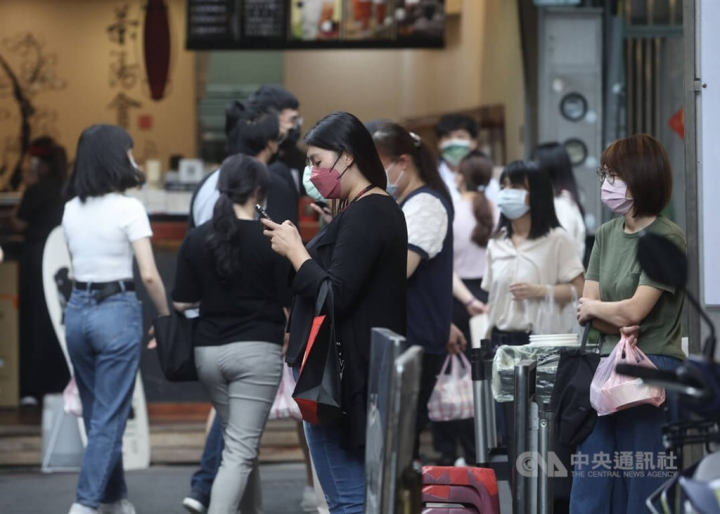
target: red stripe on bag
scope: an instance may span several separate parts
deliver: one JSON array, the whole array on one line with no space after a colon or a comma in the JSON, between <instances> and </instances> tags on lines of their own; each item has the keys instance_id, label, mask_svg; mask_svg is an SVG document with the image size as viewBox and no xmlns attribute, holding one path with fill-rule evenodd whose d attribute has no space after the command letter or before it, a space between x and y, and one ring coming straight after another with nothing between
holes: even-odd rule
<instances>
[{"instance_id":1,"label":"red stripe on bag","mask_svg":"<svg viewBox=\"0 0 720 514\"><path fill-rule=\"evenodd\" d=\"M295 399L301 411L303 420L315 424L320 424L318 413L318 403L310 400L302 399Z\"/></svg>"},{"instance_id":2,"label":"red stripe on bag","mask_svg":"<svg viewBox=\"0 0 720 514\"><path fill-rule=\"evenodd\" d=\"M311 330L303 359L301 366L301 374L303 369L319 332L323 324L326 317L325 315L321 315L314 318Z\"/></svg>"}]
</instances>

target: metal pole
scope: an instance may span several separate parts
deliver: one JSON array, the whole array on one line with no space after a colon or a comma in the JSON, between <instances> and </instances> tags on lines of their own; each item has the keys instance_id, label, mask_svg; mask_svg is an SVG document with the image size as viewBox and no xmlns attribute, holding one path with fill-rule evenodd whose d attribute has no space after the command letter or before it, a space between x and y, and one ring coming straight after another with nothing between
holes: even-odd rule
<instances>
[{"instance_id":1,"label":"metal pole","mask_svg":"<svg viewBox=\"0 0 720 514\"><path fill-rule=\"evenodd\" d=\"M492 368L494 356L491 348L491 344L490 340L484 340L481 344L485 344L484 348L485 350L483 354L485 373L489 386L484 390L485 396L485 423L488 448L489 452L498 447L497 436L497 430L495 402L491 387L492 373Z\"/></svg>"},{"instance_id":2,"label":"metal pole","mask_svg":"<svg viewBox=\"0 0 720 514\"><path fill-rule=\"evenodd\" d=\"M538 514L552 514L554 501L553 478L547 473L555 468L550 463L555 461L551 457L553 451L554 417L554 413L549 411L549 402L545 402L543 406L543 411L540 415L538 453L547 467L539 468L538 499Z\"/></svg>"},{"instance_id":3,"label":"metal pole","mask_svg":"<svg viewBox=\"0 0 720 514\"><path fill-rule=\"evenodd\" d=\"M479 467L487 467L490 462L488 438L487 437L487 428L485 422L485 411L486 391L489 387L489 383L485 374L485 368L483 360L483 341L480 348L473 348L471 351L471 369L473 384L474 419L476 452L476 465Z\"/></svg>"},{"instance_id":4,"label":"metal pole","mask_svg":"<svg viewBox=\"0 0 720 514\"><path fill-rule=\"evenodd\" d=\"M523 360L514 369L514 451L509 457L511 472L511 482L513 497L513 514L530 514L530 499L528 495L530 478L526 474L518 472L518 457L522 455L529 450L528 440L530 409L530 403L534 401L537 362L532 360Z\"/></svg>"},{"instance_id":5,"label":"metal pole","mask_svg":"<svg viewBox=\"0 0 720 514\"><path fill-rule=\"evenodd\" d=\"M700 95L695 83L699 85L701 73L699 56L700 38L699 22L700 10L696 0L683 0L684 74L685 166L686 219L688 255L688 278L687 289L700 299L700 284L699 199L698 181L702 170L702 164L699 159L699 143L698 139ZM701 345L701 326L699 313L695 309L685 308L688 331L690 353L699 353ZM693 445L688 452L690 460L695 461L702 457L702 448Z\"/></svg>"}]
</instances>

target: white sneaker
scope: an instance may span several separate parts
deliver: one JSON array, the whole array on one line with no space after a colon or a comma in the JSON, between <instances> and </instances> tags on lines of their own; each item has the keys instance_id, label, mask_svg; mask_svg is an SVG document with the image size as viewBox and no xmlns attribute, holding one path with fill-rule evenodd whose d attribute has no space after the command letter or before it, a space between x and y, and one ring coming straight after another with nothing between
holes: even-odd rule
<instances>
[{"instance_id":1,"label":"white sneaker","mask_svg":"<svg viewBox=\"0 0 720 514\"><path fill-rule=\"evenodd\" d=\"M467 467L467 463L465 458L461 457L459 458L458 458L454 464L454 467Z\"/></svg>"},{"instance_id":2,"label":"white sneaker","mask_svg":"<svg viewBox=\"0 0 720 514\"><path fill-rule=\"evenodd\" d=\"M205 506L199 501L195 499L190 497L186 497L183 501L182 505L186 510L192 514L207 514L208 510L206 506Z\"/></svg>"},{"instance_id":3,"label":"white sneaker","mask_svg":"<svg viewBox=\"0 0 720 514\"><path fill-rule=\"evenodd\" d=\"M133 504L126 499L124 499L117 502L110 504L100 504L99 514L136 514Z\"/></svg>"},{"instance_id":4,"label":"white sneaker","mask_svg":"<svg viewBox=\"0 0 720 514\"><path fill-rule=\"evenodd\" d=\"M306 486L303 494L303 498L300 504L301 509L306 513L314 513L318 512L318 503L314 488L312 487Z\"/></svg>"},{"instance_id":5,"label":"white sneaker","mask_svg":"<svg viewBox=\"0 0 720 514\"><path fill-rule=\"evenodd\" d=\"M78 503L73 503L68 514L100 514L98 510L93 508L82 505Z\"/></svg>"}]
</instances>

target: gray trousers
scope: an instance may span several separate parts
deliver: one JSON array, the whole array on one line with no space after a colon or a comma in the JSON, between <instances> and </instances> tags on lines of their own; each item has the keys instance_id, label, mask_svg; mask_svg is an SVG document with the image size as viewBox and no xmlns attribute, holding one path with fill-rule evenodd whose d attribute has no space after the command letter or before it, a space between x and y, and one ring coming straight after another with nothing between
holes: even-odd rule
<instances>
[{"instance_id":1,"label":"gray trousers","mask_svg":"<svg viewBox=\"0 0 720 514\"><path fill-rule=\"evenodd\" d=\"M260 440L281 379L282 359L280 345L266 342L239 342L213 347L198 347L194 350L199 379L208 393L222 425L225 445L222 456L222 462L212 488L209 514L236 514L253 469L257 467Z\"/></svg>"}]
</instances>

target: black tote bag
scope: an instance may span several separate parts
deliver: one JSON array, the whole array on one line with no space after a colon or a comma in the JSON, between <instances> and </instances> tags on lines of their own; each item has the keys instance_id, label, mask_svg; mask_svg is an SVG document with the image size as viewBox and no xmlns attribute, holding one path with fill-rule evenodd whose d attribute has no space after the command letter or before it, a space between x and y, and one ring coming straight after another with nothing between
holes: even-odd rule
<instances>
[{"instance_id":1,"label":"black tote bag","mask_svg":"<svg viewBox=\"0 0 720 514\"><path fill-rule=\"evenodd\" d=\"M561 351L550 402L550 410L555 413L555 421L558 439L561 443L574 447L586 439L593 430L597 418L597 414L590 404L590 386L601 358L599 353L587 351L586 349L591 323L587 322L585 328L580 349L565 350Z\"/></svg>"},{"instance_id":2,"label":"black tote bag","mask_svg":"<svg viewBox=\"0 0 720 514\"><path fill-rule=\"evenodd\" d=\"M178 382L197 381L198 377L195 365L193 338L197 318L186 318L184 314L174 311L170 315L157 317L154 322L155 336L157 343L156 350L162 371L169 381Z\"/></svg>"},{"instance_id":3,"label":"black tote bag","mask_svg":"<svg viewBox=\"0 0 720 514\"><path fill-rule=\"evenodd\" d=\"M342 418L341 383L342 366L340 350L336 335L333 295L330 280L324 280L319 288L316 303L315 313L296 386L292 396L298 404L303 420L315 424L329 424Z\"/></svg>"}]
</instances>

